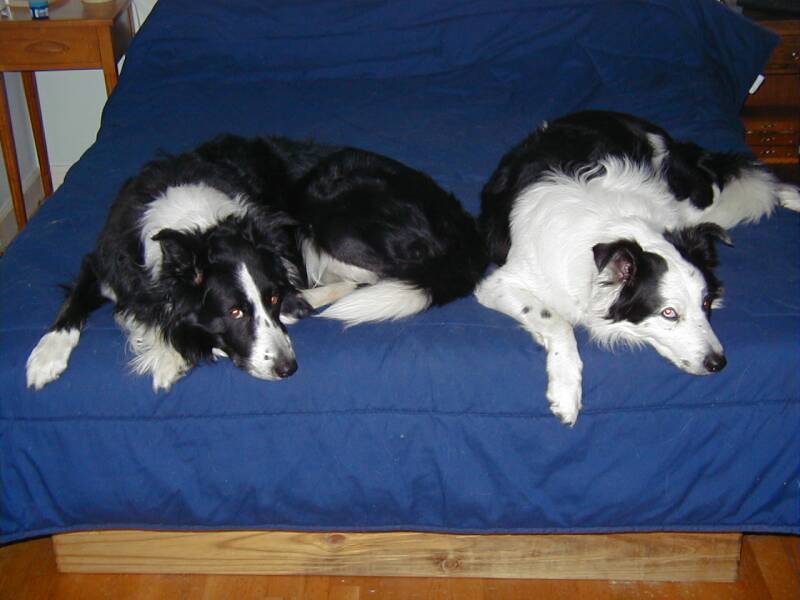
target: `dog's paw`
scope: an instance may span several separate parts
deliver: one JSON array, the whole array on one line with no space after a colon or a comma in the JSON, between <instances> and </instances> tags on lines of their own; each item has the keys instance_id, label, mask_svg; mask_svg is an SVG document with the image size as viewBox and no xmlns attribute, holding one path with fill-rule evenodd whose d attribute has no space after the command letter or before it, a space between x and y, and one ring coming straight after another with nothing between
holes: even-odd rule
<instances>
[{"instance_id":1,"label":"dog's paw","mask_svg":"<svg viewBox=\"0 0 800 600\"><path fill-rule=\"evenodd\" d=\"M314 309L300 293L287 295L284 299L281 305L280 320L283 324L288 325L294 324L298 321L311 315Z\"/></svg>"},{"instance_id":2,"label":"dog's paw","mask_svg":"<svg viewBox=\"0 0 800 600\"><path fill-rule=\"evenodd\" d=\"M27 386L36 390L41 390L44 386L58 378L66 368L71 352L78 343L80 332L77 328L67 330L51 331L41 338L27 360L26 367Z\"/></svg>"},{"instance_id":3,"label":"dog's paw","mask_svg":"<svg viewBox=\"0 0 800 600\"><path fill-rule=\"evenodd\" d=\"M777 190L777 193L779 204L787 209L800 212L800 190L792 185L786 184L780 184Z\"/></svg>"},{"instance_id":4,"label":"dog's paw","mask_svg":"<svg viewBox=\"0 0 800 600\"><path fill-rule=\"evenodd\" d=\"M189 369L189 364L176 352L166 355L155 364L152 371L153 385L153 390L157 393L161 390L167 391L171 388L173 384L187 373Z\"/></svg>"},{"instance_id":5,"label":"dog's paw","mask_svg":"<svg viewBox=\"0 0 800 600\"><path fill-rule=\"evenodd\" d=\"M579 413L582 405L581 400L582 391L581 388L581 377L554 377L550 376L547 392L547 398L549 402L551 412L560 419L563 424L571 427L575 425Z\"/></svg>"}]
</instances>

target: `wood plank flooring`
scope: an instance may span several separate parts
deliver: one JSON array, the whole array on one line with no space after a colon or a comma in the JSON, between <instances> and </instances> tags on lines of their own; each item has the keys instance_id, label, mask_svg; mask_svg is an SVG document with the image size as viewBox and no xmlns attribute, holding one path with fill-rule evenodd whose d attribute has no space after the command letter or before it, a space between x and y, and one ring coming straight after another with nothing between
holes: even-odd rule
<instances>
[{"instance_id":1,"label":"wood plank flooring","mask_svg":"<svg viewBox=\"0 0 800 600\"><path fill-rule=\"evenodd\" d=\"M521 600L542 599L553 600L645 598L649 600L800 600L800 536L749 535L744 538L739 580L735 583L633 583L617 581L458 579L369 577L188 575L141 575L59 574L56 569L51 540L46 538L0 547L0 600L346 600Z\"/></svg>"}]
</instances>

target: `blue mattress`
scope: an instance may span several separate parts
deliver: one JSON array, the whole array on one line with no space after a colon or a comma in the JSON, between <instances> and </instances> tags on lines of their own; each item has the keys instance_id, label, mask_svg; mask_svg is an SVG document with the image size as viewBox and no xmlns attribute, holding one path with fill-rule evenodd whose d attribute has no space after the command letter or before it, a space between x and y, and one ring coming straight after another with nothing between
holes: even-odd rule
<instances>
[{"instance_id":1,"label":"blue mattress","mask_svg":"<svg viewBox=\"0 0 800 600\"><path fill-rule=\"evenodd\" d=\"M310 318L291 328L300 370L285 382L260 382L224 362L197 368L166 393L153 394L149 380L130 374L125 341L107 306L93 315L64 375L37 394L24 387L27 355L53 319L62 299L57 284L69 281L92 246L119 185L160 149L180 152L220 132L279 134L375 150L426 171L476 213L481 188L504 152L543 120L585 107L638 113L682 137L719 150L745 150L738 112L748 89L777 40L712 0L566 1L383 1L346 4L322 0L206 2L160 0L131 46L120 81L105 109L97 140L0 260L0 542L79 529L128 528L172 529L422 530L451 532L738 531L800 532L800 217L784 212L756 226L734 229L735 248L722 248L720 271L727 290L726 308L714 314L714 326L727 351L729 367L719 375L701 378L681 373L650 350L608 353L578 334L584 365L584 408L574 429L563 427L547 410L543 352L512 320L481 306L471 297L404 321L343 329L339 323Z\"/></svg>"}]
</instances>

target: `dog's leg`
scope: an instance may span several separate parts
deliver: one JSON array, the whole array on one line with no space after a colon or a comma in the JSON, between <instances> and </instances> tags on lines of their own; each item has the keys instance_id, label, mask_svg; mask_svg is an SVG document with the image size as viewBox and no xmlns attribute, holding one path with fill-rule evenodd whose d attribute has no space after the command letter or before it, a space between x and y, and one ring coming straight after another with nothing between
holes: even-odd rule
<instances>
[{"instance_id":1,"label":"dog's leg","mask_svg":"<svg viewBox=\"0 0 800 600\"><path fill-rule=\"evenodd\" d=\"M66 368L72 351L78 344L81 330L90 313L107 301L101 292L100 286L92 264L91 255L83 260L80 272L60 309L57 317L49 332L41 338L29 356L26 366L27 386L39 390L59 377Z\"/></svg>"},{"instance_id":2,"label":"dog's leg","mask_svg":"<svg viewBox=\"0 0 800 600\"><path fill-rule=\"evenodd\" d=\"M150 374L153 379L153 389L156 393L161 389L168 391L175 382L186 374L192 365L171 345L165 341L161 332L138 321L130 315L118 313L115 317L119 325L127 332L129 348L135 355L131 362L131 368L136 374L143 375Z\"/></svg>"},{"instance_id":3,"label":"dog's leg","mask_svg":"<svg viewBox=\"0 0 800 600\"><path fill-rule=\"evenodd\" d=\"M304 318L308 317L316 307L305 298L303 291L297 291L285 296L281 305L280 320L284 325L291 325Z\"/></svg>"},{"instance_id":4,"label":"dog's leg","mask_svg":"<svg viewBox=\"0 0 800 600\"><path fill-rule=\"evenodd\" d=\"M475 294L481 304L510 316L522 324L546 351L546 366L548 378L547 396L551 410L563 423L571 426L575 424L581 405L582 362L577 348L577 344L571 324L553 310L544 305L533 293L515 284L512 279L500 268L484 280L477 288Z\"/></svg>"},{"instance_id":5,"label":"dog's leg","mask_svg":"<svg viewBox=\"0 0 800 600\"><path fill-rule=\"evenodd\" d=\"M340 281L338 282L320 286L301 291L301 295L312 308L316 309L334 302L354 291L358 286L357 282L349 281Z\"/></svg>"}]
</instances>

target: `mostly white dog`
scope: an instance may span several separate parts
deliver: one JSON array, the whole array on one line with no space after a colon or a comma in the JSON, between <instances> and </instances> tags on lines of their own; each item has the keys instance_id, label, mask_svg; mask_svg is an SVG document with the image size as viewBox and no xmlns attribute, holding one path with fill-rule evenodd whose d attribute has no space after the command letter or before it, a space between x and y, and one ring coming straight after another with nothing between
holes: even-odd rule
<instances>
[{"instance_id":1,"label":"mostly white dog","mask_svg":"<svg viewBox=\"0 0 800 600\"><path fill-rule=\"evenodd\" d=\"M581 408L582 365L573 328L581 325L603 346L648 344L684 372L699 375L717 373L727 365L723 347L709 323L710 312L721 305L722 285L713 273L718 261L714 242L731 243L725 229L769 215L777 205L800 211L800 194L796 188L779 182L767 169L746 155L707 152L695 144L674 141L662 128L630 115L600 111L588 111L569 115L542 126L505 155L483 191L480 222L492 260L500 266L475 289L479 302L519 321L546 350L547 396L552 412L565 424L574 425Z\"/></svg>"}]
</instances>

